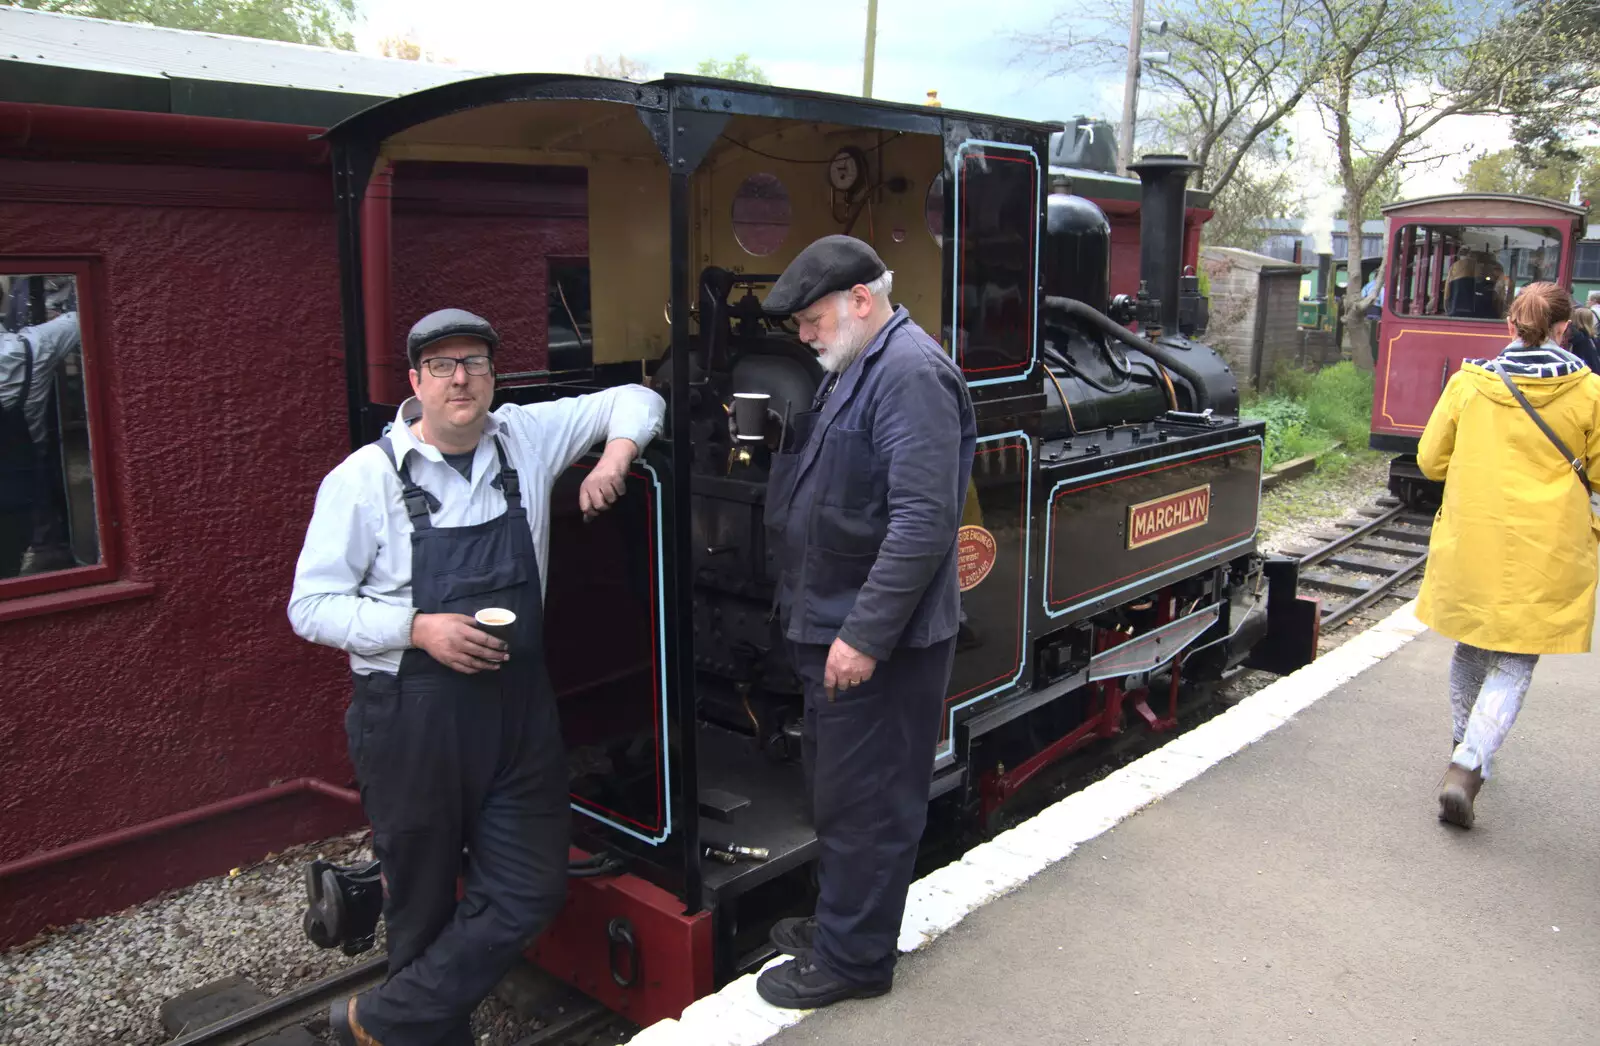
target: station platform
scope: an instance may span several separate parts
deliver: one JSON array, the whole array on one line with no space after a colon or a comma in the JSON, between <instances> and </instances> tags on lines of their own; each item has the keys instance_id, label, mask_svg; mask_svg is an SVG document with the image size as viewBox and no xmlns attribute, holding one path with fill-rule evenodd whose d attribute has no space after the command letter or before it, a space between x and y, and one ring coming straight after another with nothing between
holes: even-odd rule
<instances>
[{"instance_id":1,"label":"station platform","mask_svg":"<svg viewBox=\"0 0 1600 1046\"><path fill-rule=\"evenodd\" d=\"M1317 661L913 885L893 993L807 1013L778 1010L760 1001L748 976L633 1038L637 1046L799 1044L1262 1043L1600 1044L1600 704L1596 658L1551 656L1540 663L1522 713L1477 802L1477 825L1469 832L1438 822L1435 794L1449 756L1448 641L1422 628L1407 607Z\"/></svg>"}]
</instances>

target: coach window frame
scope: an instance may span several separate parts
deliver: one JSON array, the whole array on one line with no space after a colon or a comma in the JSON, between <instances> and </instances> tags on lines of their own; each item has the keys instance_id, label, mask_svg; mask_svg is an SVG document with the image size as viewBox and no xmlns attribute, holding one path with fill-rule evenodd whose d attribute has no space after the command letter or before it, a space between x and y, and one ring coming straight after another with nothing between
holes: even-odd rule
<instances>
[{"instance_id":1,"label":"coach window frame","mask_svg":"<svg viewBox=\"0 0 1600 1046\"><path fill-rule=\"evenodd\" d=\"M1432 309L1444 309L1449 290L1447 263L1456 255L1449 253L1446 229L1500 229L1548 233L1555 256L1553 281L1564 283L1564 255L1561 231L1558 226L1535 224L1544 219L1482 220L1428 218L1421 215L1399 222L1393 233L1388 249L1391 262L1387 276L1387 310L1400 319L1503 324L1506 317L1455 315ZM1514 271L1508 271L1509 289L1507 309L1517 293L1519 275ZM1576 267L1575 250L1571 264Z\"/></svg>"},{"instance_id":2,"label":"coach window frame","mask_svg":"<svg viewBox=\"0 0 1600 1046\"><path fill-rule=\"evenodd\" d=\"M113 511L112 466L109 449L106 395L107 367L102 311L105 294L101 259L93 254L0 254L0 274L9 276L64 275L75 279L81 346L80 350L96 533L100 552L98 563L23 576L0 579L0 620L29 615L42 608L25 607L20 601L119 581L122 570L121 526Z\"/></svg>"}]
</instances>

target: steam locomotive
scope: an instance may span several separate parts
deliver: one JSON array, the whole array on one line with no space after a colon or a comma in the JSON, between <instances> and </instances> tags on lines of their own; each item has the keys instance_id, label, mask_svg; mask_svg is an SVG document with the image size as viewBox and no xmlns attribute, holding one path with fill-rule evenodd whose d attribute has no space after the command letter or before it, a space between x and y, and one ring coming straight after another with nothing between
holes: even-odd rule
<instances>
[{"instance_id":1,"label":"steam locomotive","mask_svg":"<svg viewBox=\"0 0 1600 1046\"><path fill-rule=\"evenodd\" d=\"M490 161L582 178L587 188L592 367L576 379L543 372L500 376L502 401L531 402L619 380L653 381L669 401L668 430L643 454L615 511L586 526L575 509L581 462L553 496L548 645L571 765L574 844L568 906L528 952L543 967L643 1024L668 1015L766 959L765 934L773 919L806 910L817 844L804 812L799 761L800 693L772 618L774 569L763 522L767 462L792 414L807 408L823 375L786 321L764 315L760 299L792 255L821 234L844 231L870 238L895 276L894 299L943 342L968 378L980 434L958 548L964 617L929 798L947 816L990 815L1044 766L1138 718L1157 731L1173 727L1180 682L1214 680L1241 662L1287 672L1315 656L1317 608L1296 594L1295 565L1256 553L1264 425L1237 418L1238 390L1224 359L1201 341L1207 304L1182 264L1188 160L1154 155L1137 164L1141 245L1137 293L1112 294L1112 226L1102 206L1065 190L1074 173L1049 168L1057 125L676 75L646 84L560 76L510 75L463 81L381 103L329 129L338 207L351 444L375 439L398 401L388 284L392 194L411 168ZM323 945L368 946L379 889L373 871L313 866L307 931Z\"/></svg>"}]
</instances>

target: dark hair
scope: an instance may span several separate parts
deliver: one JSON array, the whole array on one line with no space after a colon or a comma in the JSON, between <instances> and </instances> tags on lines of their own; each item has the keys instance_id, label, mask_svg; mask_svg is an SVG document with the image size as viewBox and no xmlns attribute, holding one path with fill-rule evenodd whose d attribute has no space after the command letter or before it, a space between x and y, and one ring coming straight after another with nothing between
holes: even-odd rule
<instances>
[{"instance_id":1,"label":"dark hair","mask_svg":"<svg viewBox=\"0 0 1600 1046\"><path fill-rule=\"evenodd\" d=\"M1537 347L1550 339L1552 330L1556 325L1570 320L1573 313L1573 305L1570 295L1552 282L1535 282L1524 287L1511 304L1507 317L1514 326L1518 338L1525 347Z\"/></svg>"}]
</instances>

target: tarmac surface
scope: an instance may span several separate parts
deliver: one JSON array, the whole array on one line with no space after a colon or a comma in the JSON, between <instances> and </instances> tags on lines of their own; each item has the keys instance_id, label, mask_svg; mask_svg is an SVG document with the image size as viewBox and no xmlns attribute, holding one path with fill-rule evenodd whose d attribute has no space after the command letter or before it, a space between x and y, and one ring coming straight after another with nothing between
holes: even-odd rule
<instances>
[{"instance_id":1,"label":"tarmac surface","mask_svg":"<svg viewBox=\"0 0 1600 1046\"><path fill-rule=\"evenodd\" d=\"M941 937L901 959L891 995L819 1010L768 1041L780 1044L1123 1044L1263 1043L1360 1044L1600 1044L1600 686L1592 656L1545 657L1538 667L1524 708L1477 801L1477 825L1467 832L1437 821L1436 787L1448 761L1451 730L1446 680L1451 643L1429 631L1255 742L1071 853L1012 892L973 911Z\"/></svg>"}]
</instances>

